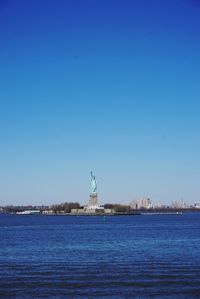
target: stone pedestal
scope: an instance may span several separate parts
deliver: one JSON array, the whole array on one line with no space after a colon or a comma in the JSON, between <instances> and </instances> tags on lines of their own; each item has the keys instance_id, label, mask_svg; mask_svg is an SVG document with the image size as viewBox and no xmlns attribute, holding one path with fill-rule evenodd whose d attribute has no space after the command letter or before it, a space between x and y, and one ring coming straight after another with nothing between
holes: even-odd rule
<instances>
[{"instance_id":1,"label":"stone pedestal","mask_svg":"<svg viewBox=\"0 0 200 299\"><path fill-rule=\"evenodd\" d=\"M98 207L98 198L97 193L91 193L89 197L91 197L89 199L89 203L88 207Z\"/></svg>"}]
</instances>

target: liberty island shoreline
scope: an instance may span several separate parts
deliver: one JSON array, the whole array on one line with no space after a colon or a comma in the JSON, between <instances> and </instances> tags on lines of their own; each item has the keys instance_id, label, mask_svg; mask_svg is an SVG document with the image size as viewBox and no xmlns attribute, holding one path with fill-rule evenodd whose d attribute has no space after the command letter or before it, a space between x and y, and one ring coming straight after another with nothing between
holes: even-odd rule
<instances>
[{"instance_id":1,"label":"liberty island shoreline","mask_svg":"<svg viewBox=\"0 0 200 299\"><path fill-rule=\"evenodd\" d=\"M133 200L130 204L112 203L107 203L103 205L99 205L98 201L97 184L97 180L95 176L91 170L90 174L91 178L90 183L90 190L88 204L81 206L79 202L65 202L60 204L46 205L33 205L19 206L12 205L0 206L0 214L32 215L67 216L113 216L128 215L132 215L169 214L181 214L184 212L196 212L200 211L200 202L189 206L182 202L175 202L168 206L161 204L153 207L152 201L148 198L143 198L139 201Z\"/></svg>"},{"instance_id":2,"label":"liberty island shoreline","mask_svg":"<svg viewBox=\"0 0 200 299\"><path fill-rule=\"evenodd\" d=\"M58 208L67 204L67 205L72 203L65 203L60 205L48 206L30 206L32 205L26 206L0 206L0 215L10 215L27 216L31 215L44 216L98 216L125 216L148 215L179 215L187 213L199 213L200 209L194 207L188 208L174 208L170 207L162 208L154 208L148 209L140 208L136 210L131 210L130 205L110 204L108 205L113 207L109 212L105 212L105 209L98 211L88 213L84 212L84 210L81 206L79 213L71 211L67 212ZM83 212L80 211L83 210Z\"/></svg>"}]
</instances>

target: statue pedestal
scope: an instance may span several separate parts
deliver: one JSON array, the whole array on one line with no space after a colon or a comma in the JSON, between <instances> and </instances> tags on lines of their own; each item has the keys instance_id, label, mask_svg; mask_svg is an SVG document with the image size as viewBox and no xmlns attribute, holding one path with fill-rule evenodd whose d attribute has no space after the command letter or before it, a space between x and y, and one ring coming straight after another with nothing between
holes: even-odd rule
<instances>
[{"instance_id":1,"label":"statue pedestal","mask_svg":"<svg viewBox=\"0 0 200 299\"><path fill-rule=\"evenodd\" d=\"M91 197L89 199L89 203L88 207L98 207L98 198L97 193L91 193L89 197Z\"/></svg>"}]
</instances>

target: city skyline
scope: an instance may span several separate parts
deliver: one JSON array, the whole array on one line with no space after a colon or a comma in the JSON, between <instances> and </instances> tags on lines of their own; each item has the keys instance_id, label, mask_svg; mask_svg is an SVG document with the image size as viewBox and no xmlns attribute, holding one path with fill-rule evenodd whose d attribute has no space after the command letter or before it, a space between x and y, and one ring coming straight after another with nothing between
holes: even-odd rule
<instances>
[{"instance_id":1,"label":"city skyline","mask_svg":"<svg viewBox=\"0 0 200 299\"><path fill-rule=\"evenodd\" d=\"M200 124L199 114L200 106L200 60L199 56L200 46L200 24L199 20L200 6L197 1L169 1L162 3L158 0L148 1L59 1L51 0L47 2L18 0L0 3L0 36L1 40L0 55L1 70L0 109L0 205L13 204L52 204L58 202L73 201L86 202L89 192L89 173L92 168L99 182L99 203L114 202L129 203L134 199L151 198L154 203L162 202L167 204L181 199L189 204L200 201L199 181L200 165L198 154L200 150L199 130Z\"/></svg>"}]
</instances>

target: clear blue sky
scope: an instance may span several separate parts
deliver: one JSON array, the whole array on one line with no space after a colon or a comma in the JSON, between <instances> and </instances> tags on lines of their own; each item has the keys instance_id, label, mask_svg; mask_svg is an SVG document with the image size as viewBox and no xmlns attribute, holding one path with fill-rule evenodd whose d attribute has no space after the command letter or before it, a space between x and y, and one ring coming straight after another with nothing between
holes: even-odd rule
<instances>
[{"instance_id":1,"label":"clear blue sky","mask_svg":"<svg viewBox=\"0 0 200 299\"><path fill-rule=\"evenodd\" d=\"M0 0L0 205L11 204L48 204L69 201L78 201L82 204L87 203L88 199L91 169L98 179L98 190L100 203L111 202L129 203L133 199L138 199L143 196L149 196L154 203L169 202L182 199L190 204L200 200L200 42L200 1L190 0L134 0L100 0L60 0L4 1Z\"/></svg>"}]
</instances>

